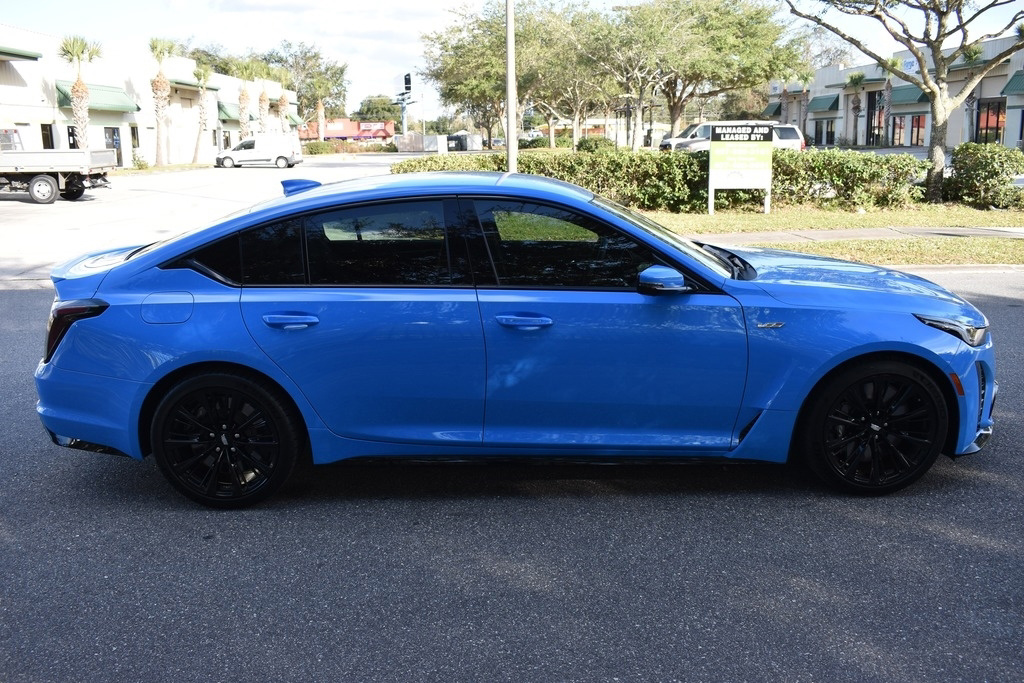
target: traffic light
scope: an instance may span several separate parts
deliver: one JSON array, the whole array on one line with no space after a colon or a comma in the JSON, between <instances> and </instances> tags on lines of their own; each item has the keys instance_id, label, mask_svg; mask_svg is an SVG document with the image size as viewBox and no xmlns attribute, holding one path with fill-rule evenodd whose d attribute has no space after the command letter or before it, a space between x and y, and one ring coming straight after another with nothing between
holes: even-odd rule
<instances>
[{"instance_id":1,"label":"traffic light","mask_svg":"<svg viewBox=\"0 0 1024 683\"><path fill-rule=\"evenodd\" d=\"M406 93L411 92L412 88L411 74L407 72L404 76L404 89Z\"/></svg>"}]
</instances>

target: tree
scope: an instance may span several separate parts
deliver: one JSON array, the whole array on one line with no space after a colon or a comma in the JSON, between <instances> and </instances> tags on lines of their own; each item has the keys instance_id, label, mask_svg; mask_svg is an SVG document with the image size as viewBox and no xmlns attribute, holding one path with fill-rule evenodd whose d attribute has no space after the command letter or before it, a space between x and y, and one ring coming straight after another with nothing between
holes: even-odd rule
<instances>
[{"instance_id":1,"label":"tree","mask_svg":"<svg viewBox=\"0 0 1024 683\"><path fill-rule=\"evenodd\" d=\"M977 97L976 90L972 89L965 100L965 105L968 130L967 137L967 141L975 141L976 137L975 127L977 116ZM970 46L964 51L963 58L963 64L967 66L971 69L969 76L980 62L983 52L982 48L976 44Z\"/></svg>"},{"instance_id":2,"label":"tree","mask_svg":"<svg viewBox=\"0 0 1024 683\"><path fill-rule=\"evenodd\" d=\"M325 102L330 96L334 85L325 74L315 74L308 85L310 96L314 98L314 112L317 122L317 133L319 141L324 141L324 134L326 126L327 112L327 108Z\"/></svg>"},{"instance_id":3,"label":"tree","mask_svg":"<svg viewBox=\"0 0 1024 683\"><path fill-rule=\"evenodd\" d=\"M290 127L288 120L288 111L289 101L286 94L282 93L278 98L277 103L279 123L282 133L289 133Z\"/></svg>"},{"instance_id":4,"label":"tree","mask_svg":"<svg viewBox=\"0 0 1024 683\"><path fill-rule=\"evenodd\" d=\"M101 56L101 45L97 42L88 43L82 36L75 35L65 37L61 42L58 48L58 56L64 61L75 66L76 72L76 79L71 90L73 119L75 124L75 137L78 148L83 149L89 149L88 136L89 114L89 91L81 76L83 63L88 63Z\"/></svg>"},{"instance_id":5,"label":"tree","mask_svg":"<svg viewBox=\"0 0 1024 683\"><path fill-rule=\"evenodd\" d=\"M686 41L690 31L689 22L675 10L672 2L655 0L646 4L614 7L611 15L596 15L586 27L586 33L572 35L572 39L590 63L591 68L613 80L624 94L626 105L633 113L630 135L632 150L637 151L641 145L640 128L645 96L664 81L662 67L678 50L678 46Z\"/></svg>"},{"instance_id":6,"label":"tree","mask_svg":"<svg viewBox=\"0 0 1024 683\"><path fill-rule=\"evenodd\" d=\"M158 64L158 72L151 82L153 97L157 144L155 159L155 166L163 166L166 162L165 152L167 145L166 116L170 95L170 84L162 70L163 62L170 56L176 53L177 45L173 40L157 38L151 38L149 45L151 53Z\"/></svg>"},{"instance_id":7,"label":"tree","mask_svg":"<svg viewBox=\"0 0 1024 683\"><path fill-rule=\"evenodd\" d=\"M892 145L891 120L892 94L892 70L901 67L899 57L891 57L885 64L879 65L886 73L884 92L883 114L884 120L884 145Z\"/></svg>"},{"instance_id":8,"label":"tree","mask_svg":"<svg viewBox=\"0 0 1024 683\"><path fill-rule=\"evenodd\" d=\"M945 147L949 118L989 72L1013 54L1024 49L1024 9L1018 9L999 30L971 38L969 33L979 18L992 10L1006 6L1021 7L1019 0L982 0L979 6L968 0L785 0L792 13L833 33L852 45L894 75L921 88L929 97L931 113L930 150L931 167L927 179L927 197L930 202L941 202L945 162ZM876 22L895 40L910 52L917 64L917 71L887 65L887 58L867 46L866 41L853 37L841 24L827 18L830 9L844 16L866 17ZM1015 36L1009 45L970 73L956 95L950 92L950 71L955 62L980 43L1007 33L1016 26ZM818 11L804 10L802 6L817 7Z\"/></svg>"},{"instance_id":9,"label":"tree","mask_svg":"<svg viewBox=\"0 0 1024 683\"><path fill-rule=\"evenodd\" d=\"M853 115L853 144L855 147L858 143L858 131L859 125L858 121L862 106L862 101L859 93L863 91L864 84L866 77L864 72L859 71L848 74L845 87L853 89L854 93L851 102L851 108Z\"/></svg>"},{"instance_id":10,"label":"tree","mask_svg":"<svg viewBox=\"0 0 1024 683\"><path fill-rule=\"evenodd\" d=\"M238 93L240 138L244 139L250 136L250 118L249 111L250 95L248 89L248 83L255 80L260 70L260 65L255 59L251 58L236 65L234 75L241 80Z\"/></svg>"},{"instance_id":11,"label":"tree","mask_svg":"<svg viewBox=\"0 0 1024 683\"><path fill-rule=\"evenodd\" d=\"M358 110L351 114L351 119L362 121L401 121L401 107L388 95L381 94L364 98Z\"/></svg>"},{"instance_id":12,"label":"tree","mask_svg":"<svg viewBox=\"0 0 1024 683\"><path fill-rule=\"evenodd\" d=\"M673 137L681 130L682 114L688 101L694 98L715 98L728 92L759 86L782 74L795 75L808 69L804 54L806 42L803 36L787 37L787 27L775 17L775 8L746 0L655 0L665 8L670 21L687 25L689 29L681 41L677 42L660 65L663 78L660 88L666 98Z\"/></svg>"},{"instance_id":13,"label":"tree","mask_svg":"<svg viewBox=\"0 0 1024 683\"><path fill-rule=\"evenodd\" d=\"M192 163L198 165L202 139L207 127L207 87L212 74L212 68L206 65L199 65L193 70L193 75L199 87L198 104L198 133Z\"/></svg>"},{"instance_id":14,"label":"tree","mask_svg":"<svg viewBox=\"0 0 1024 683\"><path fill-rule=\"evenodd\" d=\"M297 94L299 117L308 120L315 117L318 106L323 106L325 115L333 118L344 116L347 96L347 64L339 64L324 57L318 48L301 42L296 45L284 40L278 49L269 51L259 56L268 65L282 69L289 77L281 82Z\"/></svg>"},{"instance_id":15,"label":"tree","mask_svg":"<svg viewBox=\"0 0 1024 683\"><path fill-rule=\"evenodd\" d=\"M492 137L493 127L504 117L506 93L505 85L506 67L505 4L489 0L479 15L465 9L454 11L455 23L447 29L424 36L426 68L420 74L437 86L442 103L471 116L478 127L484 127L488 140ZM512 103L519 121L527 104L531 102L542 80L544 47L547 37L539 11L530 2L521 2L516 8L515 22L517 103Z\"/></svg>"}]
</instances>

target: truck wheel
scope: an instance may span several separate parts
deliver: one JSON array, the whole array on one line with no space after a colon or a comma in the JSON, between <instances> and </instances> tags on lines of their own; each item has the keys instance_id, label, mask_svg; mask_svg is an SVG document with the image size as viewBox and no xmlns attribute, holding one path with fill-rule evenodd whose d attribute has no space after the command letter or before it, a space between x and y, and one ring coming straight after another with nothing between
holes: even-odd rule
<instances>
[{"instance_id":1,"label":"truck wheel","mask_svg":"<svg viewBox=\"0 0 1024 683\"><path fill-rule=\"evenodd\" d=\"M29 193L32 200L38 203L45 204L53 203L58 193L57 181L52 177L48 175L37 175L30 180L29 185Z\"/></svg>"},{"instance_id":2,"label":"truck wheel","mask_svg":"<svg viewBox=\"0 0 1024 683\"><path fill-rule=\"evenodd\" d=\"M283 169L289 167L288 161L284 156L276 158L275 164L278 168Z\"/></svg>"},{"instance_id":3,"label":"truck wheel","mask_svg":"<svg viewBox=\"0 0 1024 683\"><path fill-rule=\"evenodd\" d=\"M68 188L64 191L60 193L60 196L66 200L73 201L81 198L84 194L86 188L80 187L74 188Z\"/></svg>"}]
</instances>

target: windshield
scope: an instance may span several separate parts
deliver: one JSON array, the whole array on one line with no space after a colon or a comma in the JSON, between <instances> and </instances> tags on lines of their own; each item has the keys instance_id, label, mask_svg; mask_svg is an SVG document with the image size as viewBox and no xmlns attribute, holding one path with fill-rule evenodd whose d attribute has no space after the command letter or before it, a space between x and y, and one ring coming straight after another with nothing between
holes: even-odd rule
<instances>
[{"instance_id":1,"label":"windshield","mask_svg":"<svg viewBox=\"0 0 1024 683\"><path fill-rule=\"evenodd\" d=\"M596 205L616 215L662 241L667 242L687 255L721 276L732 277L732 269L720 259L714 255L702 249L695 243L671 231L645 216L604 198L596 197L592 201Z\"/></svg>"},{"instance_id":2,"label":"windshield","mask_svg":"<svg viewBox=\"0 0 1024 683\"><path fill-rule=\"evenodd\" d=\"M686 137L694 130L698 127L698 124L691 124L686 127L683 131L679 133L677 137L682 138Z\"/></svg>"}]
</instances>

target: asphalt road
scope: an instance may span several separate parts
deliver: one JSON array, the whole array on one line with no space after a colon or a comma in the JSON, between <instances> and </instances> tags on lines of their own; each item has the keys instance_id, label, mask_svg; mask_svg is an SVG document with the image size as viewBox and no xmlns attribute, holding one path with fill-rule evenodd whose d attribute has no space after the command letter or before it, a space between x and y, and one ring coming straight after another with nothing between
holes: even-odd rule
<instances>
[{"instance_id":1,"label":"asphalt road","mask_svg":"<svg viewBox=\"0 0 1024 683\"><path fill-rule=\"evenodd\" d=\"M216 512L195 506L169 488L153 464L51 446L35 416L32 372L40 356L51 292L43 287L0 290L0 412L7 424L0 437L0 682L360 681L1018 681L1024 666L1024 475L1020 464L1024 286L1018 272L944 268L924 273L970 298L989 315L998 344L1000 395L996 436L982 453L954 462L944 458L913 488L884 498L863 499L834 494L786 467L679 465L349 463L301 473L267 505L246 511ZM184 212L226 214L232 202L204 189L213 169L150 186L139 180L121 184L124 207L109 234L125 229L134 211L138 231L168 230ZM0 204L0 239L10 239L8 218L23 210L55 251L64 248L57 218L37 218L58 205ZM238 170L231 183L276 184L275 170ZM33 267L30 256L3 250L0 257Z\"/></svg>"}]
</instances>

